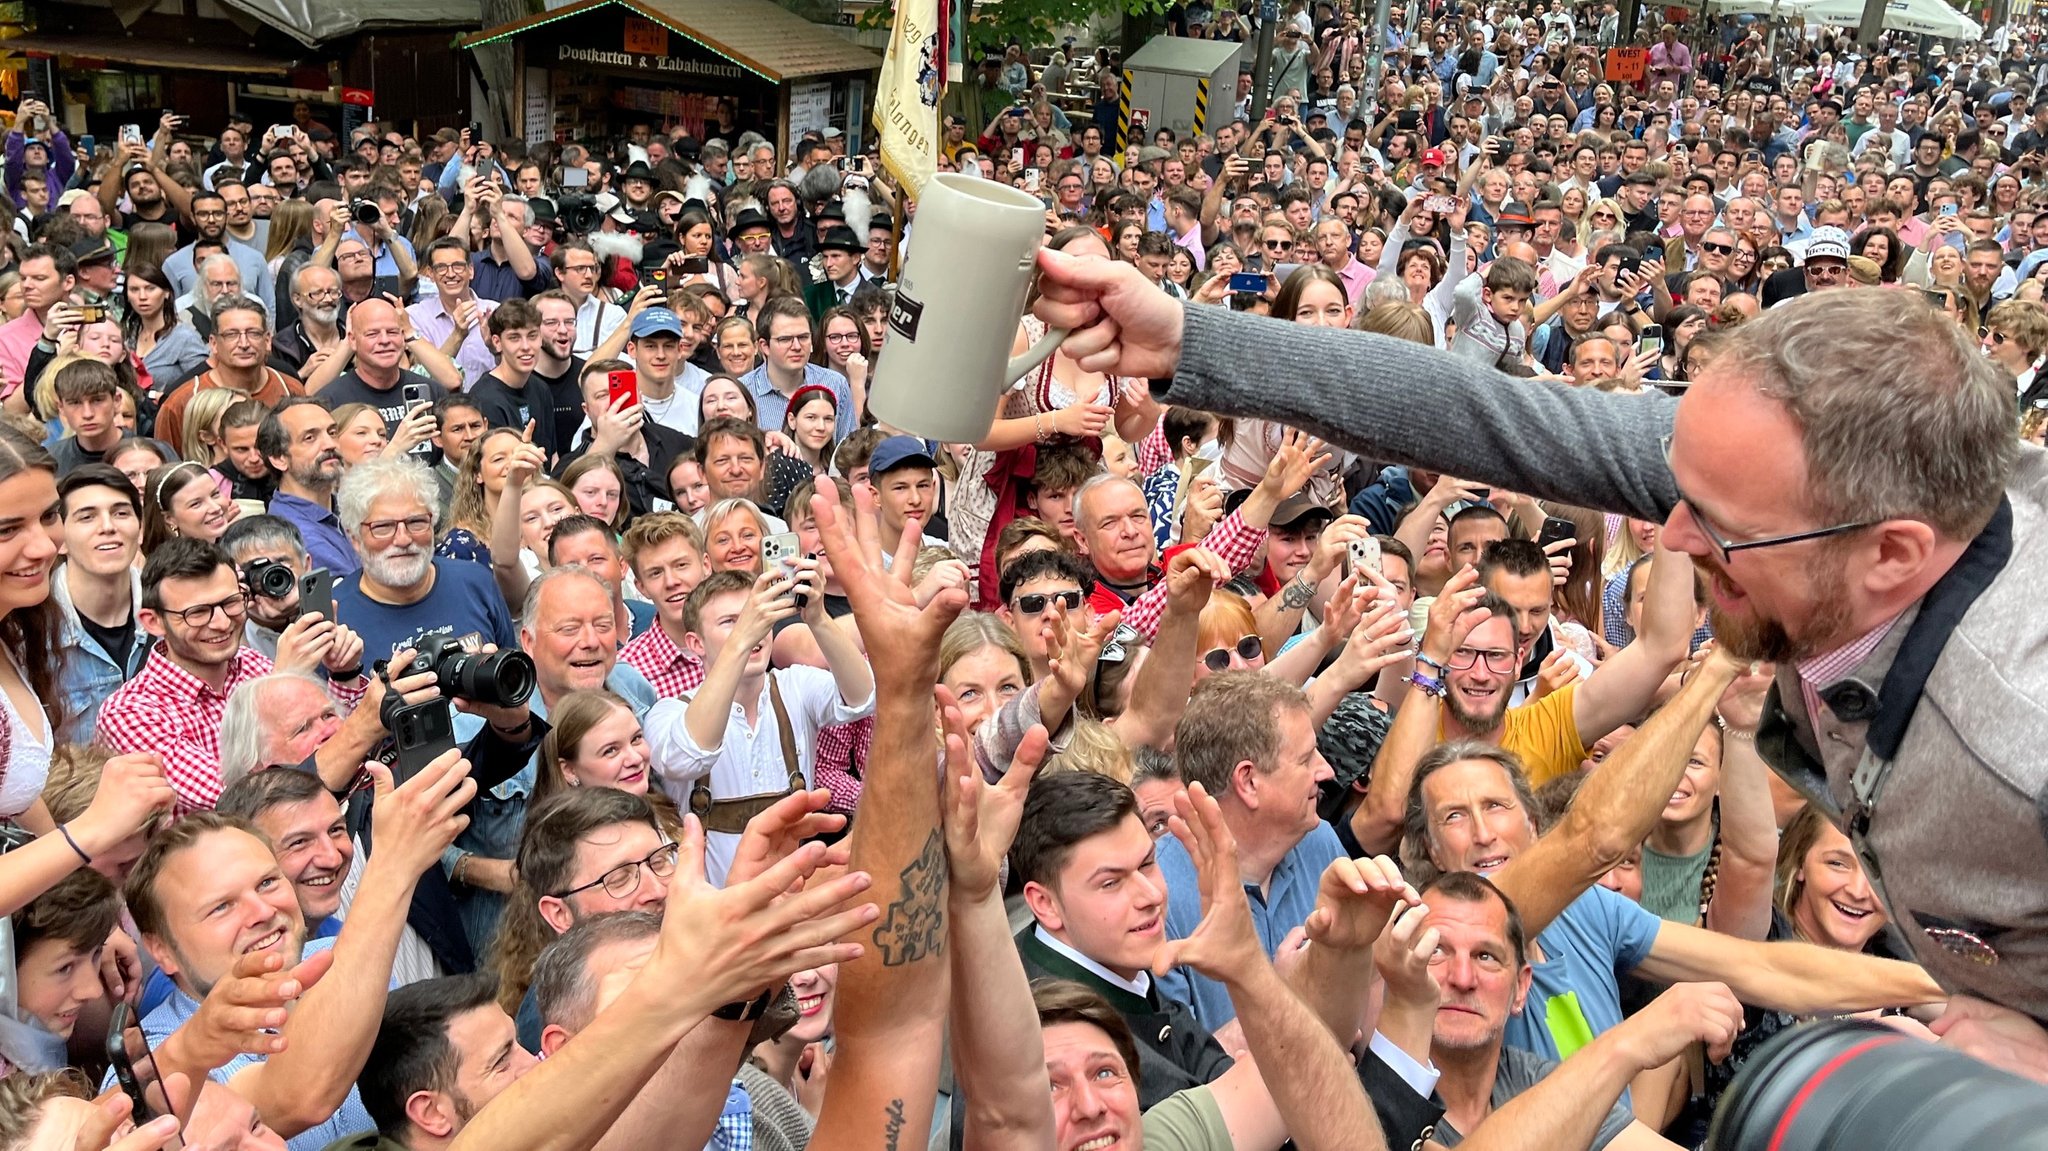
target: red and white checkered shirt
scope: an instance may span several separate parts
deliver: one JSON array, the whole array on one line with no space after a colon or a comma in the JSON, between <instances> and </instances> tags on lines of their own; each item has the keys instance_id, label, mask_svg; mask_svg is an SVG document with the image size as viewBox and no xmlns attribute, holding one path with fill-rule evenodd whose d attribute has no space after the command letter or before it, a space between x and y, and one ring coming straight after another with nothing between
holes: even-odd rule
<instances>
[{"instance_id":1,"label":"red and white checkered shirt","mask_svg":"<svg viewBox=\"0 0 2048 1151\"><path fill-rule=\"evenodd\" d=\"M658 622L620 648L619 658L644 676L656 691L658 698L676 699L696 690L703 682L705 670L699 657L678 648Z\"/></svg>"},{"instance_id":2,"label":"red and white checkered shirt","mask_svg":"<svg viewBox=\"0 0 2048 1151\"><path fill-rule=\"evenodd\" d=\"M1880 645L1899 618L1895 616L1867 634L1835 650L1798 661L1797 666L1803 702L1809 717L1818 716L1825 706L1819 696L1818 692L1847 677Z\"/></svg>"},{"instance_id":3,"label":"red and white checkered shirt","mask_svg":"<svg viewBox=\"0 0 2048 1151\"><path fill-rule=\"evenodd\" d=\"M822 728L817 735L814 762L816 786L827 788L833 797L828 812L852 815L861 795L862 780L854 771L868 762L874 730L874 716L868 716L854 722Z\"/></svg>"},{"instance_id":4,"label":"red and white checkered shirt","mask_svg":"<svg viewBox=\"0 0 2048 1151\"><path fill-rule=\"evenodd\" d=\"M213 808L223 788L220 767L220 731L228 698L239 684L273 673L273 661L249 646L240 648L220 692L173 661L161 645L151 651L140 672L110 695L101 706L97 738L120 753L154 752L161 756L176 797L175 814ZM350 709L359 704L368 685L359 677L353 681L328 685L336 699Z\"/></svg>"},{"instance_id":5,"label":"red and white checkered shirt","mask_svg":"<svg viewBox=\"0 0 2048 1151\"><path fill-rule=\"evenodd\" d=\"M1233 511L1211 529L1199 545L1215 553L1230 566L1234 573L1242 575L1256 562L1260 545L1266 541L1267 530L1250 526L1238 512ZM1154 639L1158 625L1166 609L1168 585L1162 577L1130 605L1122 607L1121 622L1137 631L1148 645ZM1118 604L1106 602L1117 594L1105 584L1099 584L1092 602L1098 615L1106 610L1118 610ZM1175 547L1162 554L1163 561L1184 548Z\"/></svg>"}]
</instances>

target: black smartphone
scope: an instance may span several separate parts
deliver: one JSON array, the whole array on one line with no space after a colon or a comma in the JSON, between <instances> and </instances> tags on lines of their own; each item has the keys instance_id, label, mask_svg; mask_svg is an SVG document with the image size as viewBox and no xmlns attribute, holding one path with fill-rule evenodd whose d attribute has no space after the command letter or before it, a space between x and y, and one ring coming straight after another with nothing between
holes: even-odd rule
<instances>
[{"instance_id":1,"label":"black smartphone","mask_svg":"<svg viewBox=\"0 0 2048 1151\"><path fill-rule=\"evenodd\" d=\"M1633 275L1640 271L1642 260L1640 256L1621 257L1618 267L1618 278Z\"/></svg>"},{"instance_id":2,"label":"black smartphone","mask_svg":"<svg viewBox=\"0 0 2048 1151\"><path fill-rule=\"evenodd\" d=\"M106 1040L106 1054L117 1083L132 1102L131 1118L138 1126L173 1111L158 1078L147 1040L131 1007L124 1001L116 1001L110 1014ZM174 1135L165 1147L177 1149L184 1147L181 1135Z\"/></svg>"},{"instance_id":3,"label":"black smartphone","mask_svg":"<svg viewBox=\"0 0 2048 1151\"><path fill-rule=\"evenodd\" d=\"M333 601L334 581L331 570L323 567L313 570L300 578L299 585L300 594L298 616L318 615L331 620L334 613Z\"/></svg>"},{"instance_id":4,"label":"black smartphone","mask_svg":"<svg viewBox=\"0 0 2048 1151\"><path fill-rule=\"evenodd\" d=\"M679 271L686 275L704 275L709 273L709 257L698 257L686 257L679 262Z\"/></svg>"},{"instance_id":5,"label":"black smartphone","mask_svg":"<svg viewBox=\"0 0 2048 1151\"><path fill-rule=\"evenodd\" d=\"M1536 542L1539 547L1546 548L1551 544L1576 537L1577 531L1574 521L1566 518L1554 516L1545 516Z\"/></svg>"},{"instance_id":6,"label":"black smartphone","mask_svg":"<svg viewBox=\"0 0 2048 1151\"><path fill-rule=\"evenodd\" d=\"M1402 130L1412 130L1419 126L1421 119L1420 111L1412 110L1403 110L1396 113L1396 127Z\"/></svg>"},{"instance_id":7,"label":"black smartphone","mask_svg":"<svg viewBox=\"0 0 2048 1151\"><path fill-rule=\"evenodd\" d=\"M393 769L394 784L402 785L445 752L457 748L453 727L452 703L446 696L392 709L389 717L396 754Z\"/></svg>"},{"instance_id":8,"label":"black smartphone","mask_svg":"<svg viewBox=\"0 0 2048 1151\"><path fill-rule=\"evenodd\" d=\"M471 142L476 143L481 141L483 135L481 122L471 122L469 126Z\"/></svg>"},{"instance_id":9,"label":"black smartphone","mask_svg":"<svg viewBox=\"0 0 2048 1151\"><path fill-rule=\"evenodd\" d=\"M1949 298L1948 293L1938 289L1928 289L1922 288L1920 292L1929 305L1938 309L1946 310Z\"/></svg>"}]
</instances>

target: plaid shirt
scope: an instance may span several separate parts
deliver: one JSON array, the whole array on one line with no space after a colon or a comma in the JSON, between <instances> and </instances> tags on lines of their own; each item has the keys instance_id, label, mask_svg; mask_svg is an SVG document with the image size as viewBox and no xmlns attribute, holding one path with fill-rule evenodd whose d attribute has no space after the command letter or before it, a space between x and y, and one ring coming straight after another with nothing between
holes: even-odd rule
<instances>
[{"instance_id":1,"label":"plaid shirt","mask_svg":"<svg viewBox=\"0 0 2048 1151\"><path fill-rule=\"evenodd\" d=\"M620 649L619 658L644 676L654 688L659 698L681 698L701 686L706 671L699 657L677 648L658 621Z\"/></svg>"},{"instance_id":2,"label":"plaid shirt","mask_svg":"<svg viewBox=\"0 0 2048 1151\"><path fill-rule=\"evenodd\" d=\"M751 1096L737 1079L730 1084L727 1099L704 1151L754 1151L756 1146L753 1129Z\"/></svg>"},{"instance_id":3,"label":"plaid shirt","mask_svg":"<svg viewBox=\"0 0 2048 1151\"><path fill-rule=\"evenodd\" d=\"M161 756L176 797L175 814L213 808L223 788L220 767L220 730L229 695L241 684L273 673L273 661L246 644L237 653L220 692L173 661L161 645L152 650L139 673L112 693L101 706L97 738L119 753L155 752ZM334 697L348 709L359 704L368 685L359 677L349 684L329 684Z\"/></svg>"},{"instance_id":4,"label":"plaid shirt","mask_svg":"<svg viewBox=\"0 0 2048 1151\"><path fill-rule=\"evenodd\" d=\"M828 789L833 797L827 812L851 815L860 799L862 785L860 773L870 754L874 727L874 717L868 716L851 723L828 726L820 730L816 741L814 761L816 785Z\"/></svg>"},{"instance_id":5,"label":"plaid shirt","mask_svg":"<svg viewBox=\"0 0 2048 1151\"><path fill-rule=\"evenodd\" d=\"M1899 618L1894 617L1861 637L1837 649L1798 661L1796 665L1803 701L1808 717L1818 716L1827 710L1819 695L1820 690L1848 677L1883 641Z\"/></svg>"}]
</instances>

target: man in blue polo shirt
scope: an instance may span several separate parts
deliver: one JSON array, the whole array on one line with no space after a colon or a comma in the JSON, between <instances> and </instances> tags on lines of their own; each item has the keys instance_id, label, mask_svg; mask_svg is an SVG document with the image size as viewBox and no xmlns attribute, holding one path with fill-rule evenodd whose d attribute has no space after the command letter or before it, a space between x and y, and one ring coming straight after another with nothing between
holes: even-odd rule
<instances>
[{"instance_id":1,"label":"man in blue polo shirt","mask_svg":"<svg viewBox=\"0 0 2048 1151\"><path fill-rule=\"evenodd\" d=\"M1336 834L1318 815L1319 784L1334 774L1319 752L1307 697L1297 688L1260 671L1230 670L1209 675L1196 686L1174 734L1182 781L1201 784L1216 799L1237 846L1245 890L1257 934L1268 955L1314 910L1321 875L1330 862L1346 854ZM1169 836L1158 842L1158 867L1167 884L1166 936L1171 939L1188 938L1202 921L1200 882L1196 865L1177 839ZM1226 987L1181 965L1158 979L1161 994L1191 1005L1198 1023L1212 1032L1236 1017Z\"/></svg>"},{"instance_id":2,"label":"man in blue polo shirt","mask_svg":"<svg viewBox=\"0 0 2048 1151\"><path fill-rule=\"evenodd\" d=\"M843 440L858 426L848 379L839 372L811 362L815 334L810 313L799 296L773 297L763 304L755 325L765 353L762 364L740 379L756 398L760 426L766 431L781 431L789 398L806 385L830 386L837 400L837 423L834 440Z\"/></svg>"},{"instance_id":3,"label":"man in blue polo shirt","mask_svg":"<svg viewBox=\"0 0 2048 1151\"><path fill-rule=\"evenodd\" d=\"M267 415L258 430L257 447L278 477L277 487L268 505L269 513L296 526L314 567L325 567L338 576L354 573L361 566L353 547L338 523L332 500L345 466L336 443L338 432L331 410L313 397L288 397Z\"/></svg>"}]
</instances>

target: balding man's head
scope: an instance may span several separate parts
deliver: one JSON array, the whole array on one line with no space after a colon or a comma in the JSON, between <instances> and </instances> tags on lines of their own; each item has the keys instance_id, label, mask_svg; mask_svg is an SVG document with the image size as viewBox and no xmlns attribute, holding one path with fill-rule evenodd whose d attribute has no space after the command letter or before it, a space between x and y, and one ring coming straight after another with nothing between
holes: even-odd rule
<instances>
[{"instance_id":1,"label":"balding man's head","mask_svg":"<svg viewBox=\"0 0 2048 1151\"><path fill-rule=\"evenodd\" d=\"M1533 265L1541 262L1541 258L1532 244L1521 241L1503 243L1498 250L1498 256L1523 260Z\"/></svg>"}]
</instances>

